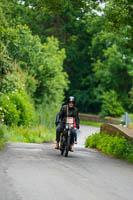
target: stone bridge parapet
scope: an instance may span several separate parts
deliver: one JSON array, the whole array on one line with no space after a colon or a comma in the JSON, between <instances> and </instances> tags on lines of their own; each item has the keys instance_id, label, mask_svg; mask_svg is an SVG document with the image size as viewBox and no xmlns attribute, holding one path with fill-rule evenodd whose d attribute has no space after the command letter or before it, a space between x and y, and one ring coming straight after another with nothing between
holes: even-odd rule
<instances>
[{"instance_id":1,"label":"stone bridge parapet","mask_svg":"<svg viewBox=\"0 0 133 200\"><path fill-rule=\"evenodd\" d=\"M109 117L104 118L98 115L88 114L79 113L79 116L80 120L84 121L99 122L108 123L112 124L116 124L116 125L120 124L121 121L120 120L115 118Z\"/></svg>"},{"instance_id":2,"label":"stone bridge parapet","mask_svg":"<svg viewBox=\"0 0 133 200\"><path fill-rule=\"evenodd\" d=\"M111 135L115 135L114 136L118 134L119 132L119 135L124 136L129 140L133 141L133 130L130 129L119 125L109 124L105 124L107 123L101 125L103 126L100 127L100 131L101 133L103 132Z\"/></svg>"}]
</instances>

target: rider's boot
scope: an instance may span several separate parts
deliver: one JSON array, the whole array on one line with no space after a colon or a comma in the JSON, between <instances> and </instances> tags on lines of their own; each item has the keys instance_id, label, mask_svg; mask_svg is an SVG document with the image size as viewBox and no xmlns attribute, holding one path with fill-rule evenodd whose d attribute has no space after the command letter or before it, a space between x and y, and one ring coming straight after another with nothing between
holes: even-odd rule
<instances>
[{"instance_id":1,"label":"rider's boot","mask_svg":"<svg viewBox=\"0 0 133 200\"><path fill-rule=\"evenodd\" d=\"M56 142L56 146L55 149L59 149L59 142Z\"/></svg>"},{"instance_id":2,"label":"rider's boot","mask_svg":"<svg viewBox=\"0 0 133 200\"><path fill-rule=\"evenodd\" d=\"M69 151L73 152L72 148L72 144L70 144L69 149Z\"/></svg>"}]
</instances>

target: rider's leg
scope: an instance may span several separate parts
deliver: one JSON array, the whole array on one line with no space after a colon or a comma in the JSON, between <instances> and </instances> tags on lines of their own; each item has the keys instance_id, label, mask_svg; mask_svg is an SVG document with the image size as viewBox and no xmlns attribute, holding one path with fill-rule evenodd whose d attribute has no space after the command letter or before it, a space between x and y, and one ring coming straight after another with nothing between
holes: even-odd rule
<instances>
[{"instance_id":1,"label":"rider's leg","mask_svg":"<svg viewBox=\"0 0 133 200\"><path fill-rule=\"evenodd\" d=\"M61 132L63 131L65 126L64 123L60 123L57 128L56 131L56 147L54 148L59 149L59 145L60 137Z\"/></svg>"}]
</instances>

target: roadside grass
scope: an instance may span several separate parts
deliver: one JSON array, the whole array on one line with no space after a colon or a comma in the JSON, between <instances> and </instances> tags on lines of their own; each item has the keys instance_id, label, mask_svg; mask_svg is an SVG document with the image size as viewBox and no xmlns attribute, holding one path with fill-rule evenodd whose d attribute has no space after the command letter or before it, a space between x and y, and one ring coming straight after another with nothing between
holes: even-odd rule
<instances>
[{"instance_id":1,"label":"roadside grass","mask_svg":"<svg viewBox=\"0 0 133 200\"><path fill-rule=\"evenodd\" d=\"M96 122L86 121L82 121L81 119L80 124L83 125L87 125L92 126L99 127L103 124L102 123Z\"/></svg>"},{"instance_id":2,"label":"roadside grass","mask_svg":"<svg viewBox=\"0 0 133 200\"><path fill-rule=\"evenodd\" d=\"M17 142L34 143L39 143L55 141L55 129L53 128L50 129L45 127L44 125L39 125L35 127L29 127L19 126L9 127L5 125L1 124L0 125L0 151L3 148L5 143L8 142Z\"/></svg>"},{"instance_id":3,"label":"roadside grass","mask_svg":"<svg viewBox=\"0 0 133 200\"><path fill-rule=\"evenodd\" d=\"M8 127L8 133L4 136L6 137L8 142L22 142L31 143L35 143L50 142L55 140L55 129L49 129L47 128L43 125L39 125L35 127L22 127L24 126L16 127L18 126L14 127Z\"/></svg>"},{"instance_id":4,"label":"roadside grass","mask_svg":"<svg viewBox=\"0 0 133 200\"><path fill-rule=\"evenodd\" d=\"M130 117L132 124L133 122L133 113L129 113L129 117Z\"/></svg>"},{"instance_id":5,"label":"roadside grass","mask_svg":"<svg viewBox=\"0 0 133 200\"><path fill-rule=\"evenodd\" d=\"M95 133L87 138L85 142L85 147L96 148L100 150L108 155L114 156L115 157L125 159L129 161L129 162L133 162L133 142L129 141L123 136L118 135L114 136L110 136L109 134L105 133Z\"/></svg>"},{"instance_id":6,"label":"roadside grass","mask_svg":"<svg viewBox=\"0 0 133 200\"><path fill-rule=\"evenodd\" d=\"M3 148L4 144L6 141L5 135L7 131L7 130L6 126L0 123L0 150Z\"/></svg>"},{"instance_id":7,"label":"roadside grass","mask_svg":"<svg viewBox=\"0 0 133 200\"><path fill-rule=\"evenodd\" d=\"M0 139L0 150L3 148L5 141L6 140Z\"/></svg>"}]
</instances>

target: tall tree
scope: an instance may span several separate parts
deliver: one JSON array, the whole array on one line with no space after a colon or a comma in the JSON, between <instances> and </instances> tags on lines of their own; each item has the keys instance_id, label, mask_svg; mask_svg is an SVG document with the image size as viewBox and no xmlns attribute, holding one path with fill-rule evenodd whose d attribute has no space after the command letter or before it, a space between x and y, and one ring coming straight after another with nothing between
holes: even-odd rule
<instances>
[{"instance_id":1,"label":"tall tree","mask_svg":"<svg viewBox=\"0 0 133 200\"><path fill-rule=\"evenodd\" d=\"M64 70L68 73L70 81L68 94L75 95L77 99L77 104L81 112L100 112L102 104L103 92L114 90L117 94L118 101L122 102L122 105L127 109L130 102L128 93L132 87L132 66L133 36L132 25L133 27L132 6L132 0L126 0L119 1L111 0L67 0L69 1L61 0L56 1L50 0L22 0L24 1L16 0L11 1L5 0L0 0L6 16L7 21L10 21L10 26L15 26L19 24L23 25L26 24L32 31L33 35L39 35L42 43L46 42L48 36L53 36L58 38L59 42L59 48L65 48L66 54L66 58L63 66ZM121 74L123 74L123 81L121 78ZM40 91L43 90L40 86Z\"/></svg>"}]
</instances>

